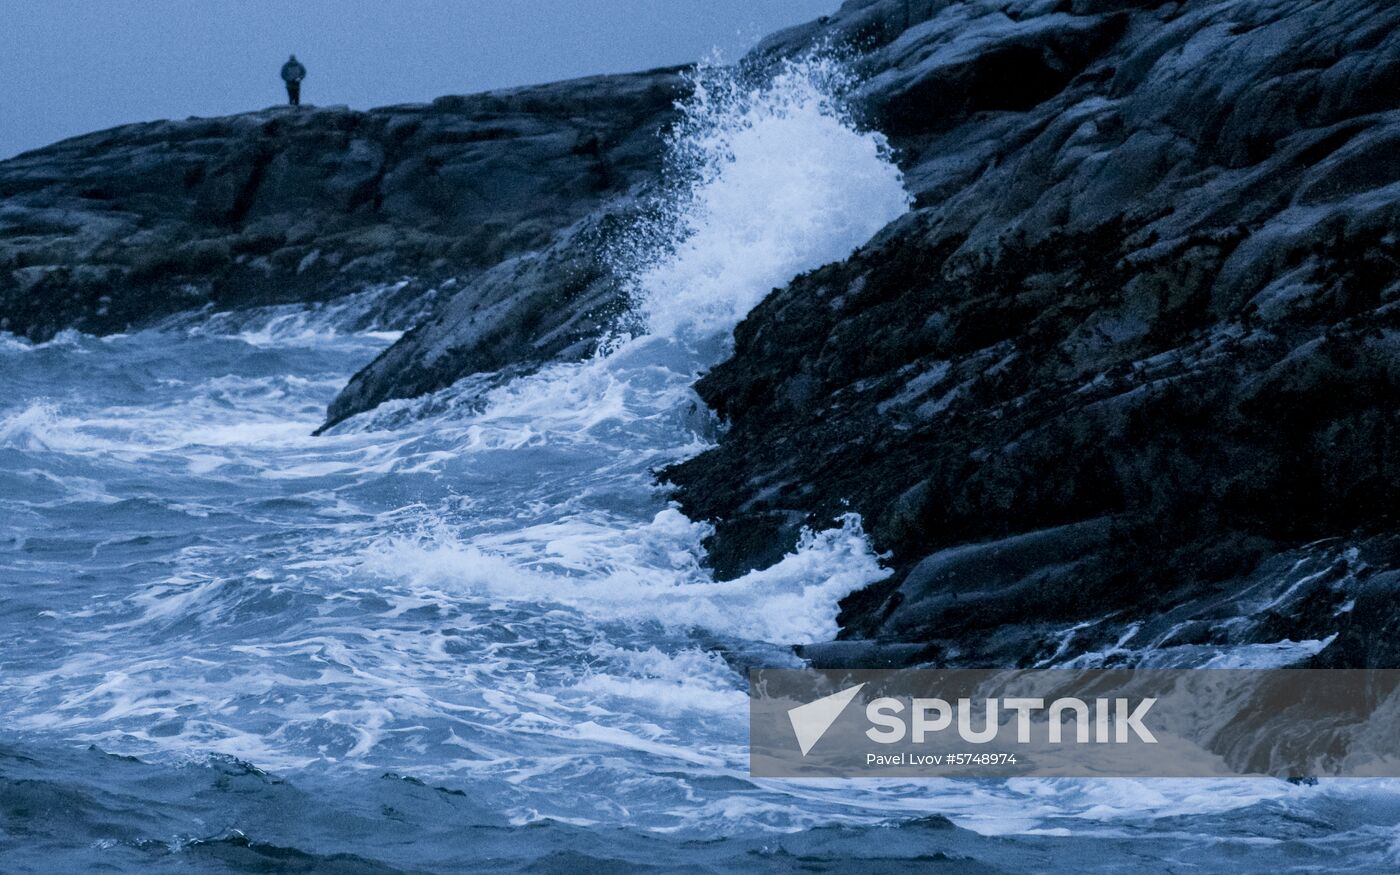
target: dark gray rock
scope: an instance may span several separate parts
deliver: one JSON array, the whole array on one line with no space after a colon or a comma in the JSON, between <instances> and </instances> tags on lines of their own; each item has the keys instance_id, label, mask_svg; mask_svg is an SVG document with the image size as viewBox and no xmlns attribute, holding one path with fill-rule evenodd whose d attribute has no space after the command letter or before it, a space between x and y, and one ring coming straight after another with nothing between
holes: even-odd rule
<instances>
[{"instance_id":1,"label":"dark gray rock","mask_svg":"<svg viewBox=\"0 0 1400 875\"><path fill-rule=\"evenodd\" d=\"M445 387L467 375L496 372L515 374L553 359L579 359L594 349L594 342L625 310L626 296L604 259L609 226L617 220L609 214L583 221L563 232L549 248L507 259L456 290L435 312L358 373L331 403L323 430L390 399L416 397Z\"/></svg>"},{"instance_id":2,"label":"dark gray rock","mask_svg":"<svg viewBox=\"0 0 1400 875\"><path fill-rule=\"evenodd\" d=\"M892 132L918 206L845 262L814 271L771 295L737 328L735 355L700 381L699 394L731 424L716 449L664 472L690 516L715 521L711 563L726 577L763 565L793 545L801 525L823 528L855 509L896 573L844 603L843 638L875 640L883 653L967 664L1025 664L1099 650L1320 640L1347 628L1318 659L1366 664L1390 653L1344 604L1377 601L1368 578L1400 565L1392 542L1400 502L1400 167L1393 159L1400 130L1400 7L1366 1L909 3L849 2L830 21L773 37L760 51L786 52L826 39L863 41L856 62L869 75L857 96L869 117ZM1320 591L1286 572L1297 563L1341 568ZM1148 621L1169 614L1178 630Z\"/></svg>"},{"instance_id":3,"label":"dark gray rock","mask_svg":"<svg viewBox=\"0 0 1400 875\"><path fill-rule=\"evenodd\" d=\"M501 261L550 246L556 234L657 172L662 154L658 132L668 123L683 85L676 69L601 77L360 112L339 108L280 108L222 118L136 124L84 136L0 162L0 328L40 341L69 326L96 333L116 331L183 310L325 299L406 277L423 289L453 281L458 289Z\"/></svg>"},{"instance_id":4,"label":"dark gray rock","mask_svg":"<svg viewBox=\"0 0 1400 875\"><path fill-rule=\"evenodd\" d=\"M1132 651L1193 659L1220 646L1284 646L1279 659L1329 665L1391 664L1400 474L1400 5L1361 0L850 0L834 16L769 37L748 61L755 66L823 44L848 55L864 82L851 97L858 117L890 133L917 205L846 261L819 269L774 292L737 328L734 356L699 382L700 395L731 424L716 449L664 472L690 516L715 522L709 560L726 578L772 562L793 546L799 530L856 510L895 573L843 603L843 640L805 650L833 664L1033 664L1078 656L1108 664ZM444 291L436 311L354 379L329 410L332 423L388 400L434 391L472 373L515 370L585 353L622 304L598 245L661 165L660 137L683 83L671 70L362 112L274 110L227 119L135 126L81 138L0 164L0 327L41 338L64 326L110 331L180 309L320 298L407 274Z\"/></svg>"}]
</instances>

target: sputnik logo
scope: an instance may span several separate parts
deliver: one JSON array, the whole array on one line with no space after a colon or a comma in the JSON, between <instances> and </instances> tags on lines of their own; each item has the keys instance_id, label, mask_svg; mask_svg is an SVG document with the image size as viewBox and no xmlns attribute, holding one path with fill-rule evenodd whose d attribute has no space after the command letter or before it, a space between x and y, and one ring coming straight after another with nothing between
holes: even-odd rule
<instances>
[{"instance_id":1,"label":"sputnik logo","mask_svg":"<svg viewBox=\"0 0 1400 875\"><path fill-rule=\"evenodd\" d=\"M861 683L815 701L790 709L788 715L797 738L801 753L805 757L811 749L825 734L855 696L865 684Z\"/></svg>"}]
</instances>

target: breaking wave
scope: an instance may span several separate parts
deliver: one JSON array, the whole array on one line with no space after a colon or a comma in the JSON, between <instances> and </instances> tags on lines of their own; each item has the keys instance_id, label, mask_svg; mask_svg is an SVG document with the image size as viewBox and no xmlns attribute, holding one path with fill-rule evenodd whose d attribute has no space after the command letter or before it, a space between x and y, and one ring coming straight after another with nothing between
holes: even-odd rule
<instances>
[{"instance_id":1,"label":"breaking wave","mask_svg":"<svg viewBox=\"0 0 1400 875\"><path fill-rule=\"evenodd\" d=\"M754 838L727 863L777 859L765 837L824 825L851 829L916 818L861 842L964 842L924 815L943 814L983 835L1099 835L1101 848L1147 838L1183 842L1200 855L1243 853L1239 823L1275 822L1282 847L1293 822L1349 810L1400 810L1400 794L1361 784L1298 788L1278 782L766 782L747 777L746 666L796 664L789 644L832 638L840 599L886 574L855 516L822 522L774 566L716 582L703 564L707 524L685 518L656 480L656 469L705 450L719 428L690 385L725 354L733 326L777 284L849 253L909 205L883 138L854 126L840 107L846 77L833 61L806 59L758 79L726 69L702 70L671 146L672 187L615 253L637 308L635 330L590 359L507 380L481 374L430 399L386 405L318 439L310 436L338 387L394 338L398 288L371 291L334 304L181 317L153 330L102 339L66 332L45 345L0 338L0 549L8 587L0 603L4 773L25 776L0 788L48 817L89 855L81 867L146 869L153 849L263 865L290 847L343 846L414 869L457 868L520 852L512 828L531 823L539 855L616 843L641 860L674 835L701 864L722 852L718 837ZM1369 859L1394 860L1393 839L1359 816L1338 817ZM118 798L140 816L84 815ZM821 853L835 832L810 834L798 852ZM478 826L483 847L463 850L462 829ZM1183 813L1212 820L1184 839ZM143 758L141 765L85 750L87 745ZM262 854L246 829L277 847ZM1013 854L985 841L975 853Z\"/></svg>"},{"instance_id":2,"label":"breaking wave","mask_svg":"<svg viewBox=\"0 0 1400 875\"><path fill-rule=\"evenodd\" d=\"M800 273L843 258L910 207L910 199L882 134L857 130L841 106L841 95L851 84L844 66L830 57L816 56L786 62L757 84L729 68L701 68L670 145L670 170L678 185L658 208L658 216L637 230L629 254L633 301L651 335L728 331L769 292Z\"/></svg>"}]
</instances>

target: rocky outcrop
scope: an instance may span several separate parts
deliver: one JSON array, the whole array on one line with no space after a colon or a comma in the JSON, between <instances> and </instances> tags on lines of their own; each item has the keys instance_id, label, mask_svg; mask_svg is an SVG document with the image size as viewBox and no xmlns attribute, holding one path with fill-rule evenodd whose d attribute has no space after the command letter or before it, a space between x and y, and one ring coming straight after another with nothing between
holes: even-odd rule
<instances>
[{"instance_id":1,"label":"rocky outcrop","mask_svg":"<svg viewBox=\"0 0 1400 875\"><path fill-rule=\"evenodd\" d=\"M844 602L842 640L806 650L829 664L1110 662L1132 652L1190 664L1220 645L1264 648L1279 664L1311 658L1318 666L1400 664L1395 578L1400 551L1400 6L1353 0L849 0L836 15L769 37L748 60L756 66L821 45L849 55L862 83L850 97L856 115L890 135L917 205L847 260L806 274L769 296L736 330L734 356L701 380L698 392L730 424L716 448L664 472L688 514L715 523L709 559L722 577L765 565L792 548L800 530L857 510L894 574ZM444 293L432 315L353 379L329 410L329 425L388 399L422 395L475 372L506 371L584 353L621 304L598 245L661 166L661 129L684 85L672 70L373 110L272 110L232 118L132 126L77 139L0 164L0 327L40 339L65 326L110 332L180 309L322 298L403 276Z\"/></svg>"},{"instance_id":2,"label":"rocky outcrop","mask_svg":"<svg viewBox=\"0 0 1400 875\"><path fill-rule=\"evenodd\" d=\"M856 41L867 78L857 98L869 117L893 135L918 205L846 262L816 270L771 295L737 328L735 355L699 382L699 394L731 424L717 448L666 471L687 513L717 525L709 546L716 571L733 576L791 549L801 525L822 526L855 509L896 573L844 603L843 642L810 651L821 659L1021 664L1082 654L1310 640L1322 664L1393 662L1383 639L1400 614L1378 577L1400 565L1395 537L1400 488L1400 7L1360 0L1243 0L906 3L849 2L830 20L774 36L759 51L778 55L821 40Z\"/></svg>"},{"instance_id":3,"label":"rocky outcrop","mask_svg":"<svg viewBox=\"0 0 1400 875\"><path fill-rule=\"evenodd\" d=\"M507 259L451 292L430 316L355 375L330 404L322 431L391 399L416 397L447 387L465 376L495 374L490 386L553 359L579 359L593 351L598 336L614 325L627 306L626 292L606 260L611 229L624 222L633 201L618 196L607 209L563 231L549 248Z\"/></svg>"},{"instance_id":4,"label":"rocky outcrop","mask_svg":"<svg viewBox=\"0 0 1400 875\"><path fill-rule=\"evenodd\" d=\"M558 233L658 171L661 153L658 130L667 124L683 84L676 70L608 76L360 112L341 108L279 108L230 117L132 125L76 138L0 163L0 328L39 341L68 326L95 333L123 330L178 311L324 299L409 277L417 290L464 288L485 270L523 253L548 248Z\"/></svg>"}]
</instances>

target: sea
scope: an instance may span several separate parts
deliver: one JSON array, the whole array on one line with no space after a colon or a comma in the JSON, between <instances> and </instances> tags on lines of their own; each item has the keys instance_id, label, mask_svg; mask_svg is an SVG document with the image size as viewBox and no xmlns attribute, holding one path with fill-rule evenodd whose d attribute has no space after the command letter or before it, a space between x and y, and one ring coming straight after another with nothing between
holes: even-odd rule
<instances>
[{"instance_id":1,"label":"sea","mask_svg":"<svg viewBox=\"0 0 1400 875\"><path fill-rule=\"evenodd\" d=\"M656 470L710 448L725 429L690 387L730 351L733 327L776 285L849 254L911 204L885 138L854 123L842 107L839 64L808 58L757 81L724 67L702 71L669 143L671 183L657 191L658 209L610 252L631 298L631 312L586 360L555 363L506 381L478 374L425 398L393 401L313 437L335 393L410 326L413 314L383 311L397 287L372 288L332 303L185 314L104 338L67 331L42 344L0 336L0 873L329 872L1384 872L1400 870L1400 783L1380 781L1045 779L759 779L748 776L747 669L801 665L792 645L832 639L839 600L889 573L853 514L812 529L777 565L719 582L705 568L706 523L682 514Z\"/></svg>"}]
</instances>

